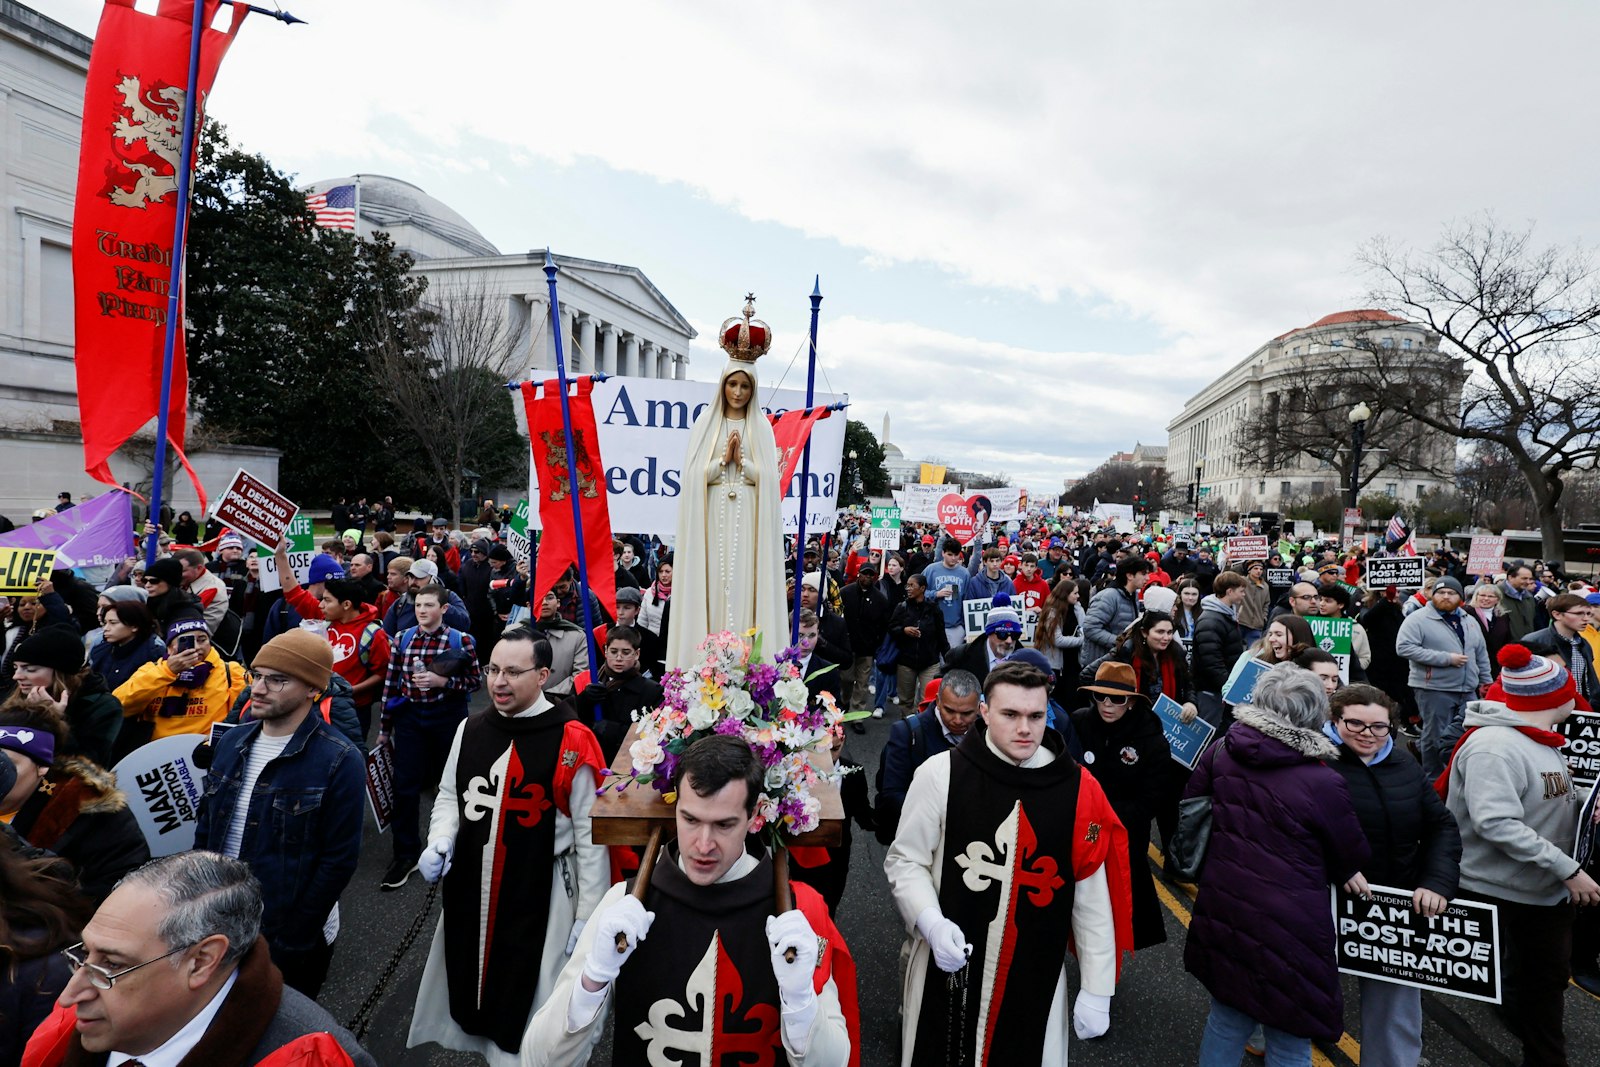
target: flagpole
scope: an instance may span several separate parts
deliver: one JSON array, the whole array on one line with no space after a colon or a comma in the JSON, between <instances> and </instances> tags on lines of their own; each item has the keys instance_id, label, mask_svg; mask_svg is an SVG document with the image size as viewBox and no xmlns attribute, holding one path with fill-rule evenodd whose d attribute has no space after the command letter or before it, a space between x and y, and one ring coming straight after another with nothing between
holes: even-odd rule
<instances>
[{"instance_id":1,"label":"flagpole","mask_svg":"<svg viewBox=\"0 0 1600 1067\"><path fill-rule=\"evenodd\" d=\"M565 370L563 340L560 328L560 311L557 287L557 268L547 247L543 269L547 276L552 333L554 342L567 463L570 501L574 525L575 552L577 559L585 638L589 654L591 678L597 678L601 663L595 640L586 557L587 553L582 524L579 486L576 471L576 452L571 420L568 381Z\"/></svg>"},{"instance_id":2,"label":"flagpole","mask_svg":"<svg viewBox=\"0 0 1600 1067\"><path fill-rule=\"evenodd\" d=\"M803 560L807 537L807 512L811 439L808 433L803 450L796 548L794 601L790 630L791 644L797 644L802 600L802 589L804 577ZM820 274L814 280L814 290L810 297L811 309L806 399L806 409L814 407L814 385L817 357L817 339L820 305L823 298L820 289ZM822 587L820 575L826 575L826 557L819 560L819 608L822 604L825 591ZM785 486L780 488L780 493L787 492Z\"/></svg>"},{"instance_id":3,"label":"flagpole","mask_svg":"<svg viewBox=\"0 0 1600 1067\"><path fill-rule=\"evenodd\" d=\"M172 248L156 436L150 513L153 527L159 527L163 502L176 332L180 326L180 297L184 262L193 157L199 66L204 19L204 0L194 0L187 86L184 105L177 192L177 207ZM152 529L146 543L146 566L155 562L159 543L159 529Z\"/></svg>"}]
</instances>

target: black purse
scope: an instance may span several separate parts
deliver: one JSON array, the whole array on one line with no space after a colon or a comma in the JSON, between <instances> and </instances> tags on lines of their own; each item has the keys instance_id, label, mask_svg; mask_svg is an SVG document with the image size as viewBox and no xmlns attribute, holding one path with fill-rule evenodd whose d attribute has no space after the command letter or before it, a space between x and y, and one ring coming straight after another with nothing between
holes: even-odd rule
<instances>
[{"instance_id":1,"label":"black purse","mask_svg":"<svg viewBox=\"0 0 1600 1067\"><path fill-rule=\"evenodd\" d=\"M1168 849L1169 873L1183 880L1192 882L1198 879L1204 864L1212 828L1212 796L1202 795L1180 800L1178 822Z\"/></svg>"}]
</instances>

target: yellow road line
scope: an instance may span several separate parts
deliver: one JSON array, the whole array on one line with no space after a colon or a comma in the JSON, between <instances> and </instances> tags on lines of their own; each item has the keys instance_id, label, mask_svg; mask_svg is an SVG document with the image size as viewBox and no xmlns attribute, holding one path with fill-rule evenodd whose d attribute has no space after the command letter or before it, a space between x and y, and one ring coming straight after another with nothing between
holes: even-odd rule
<instances>
[{"instance_id":1,"label":"yellow road line","mask_svg":"<svg viewBox=\"0 0 1600 1067\"><path fill-rule=\"evenodd\" d=\"M1186 929L1190 926L1191 912L1187 904L1174 895L1162 879L1152 876L1153 883L1158 897L1163 904ZM1337 1042L1338 1049L1354 1064L1360 1064L1360 1044L1346 1031ZM1333 1061L1313 1043L1311 1051L1313 1067L1334 1067ZM1164 868L1164 858L1152 843L1148 848L1149 858L1157 868ZM1196 889L1185 884L1180 884L1180 889L1189 902L1193 902Z\"/></svg>"}]
</instances>

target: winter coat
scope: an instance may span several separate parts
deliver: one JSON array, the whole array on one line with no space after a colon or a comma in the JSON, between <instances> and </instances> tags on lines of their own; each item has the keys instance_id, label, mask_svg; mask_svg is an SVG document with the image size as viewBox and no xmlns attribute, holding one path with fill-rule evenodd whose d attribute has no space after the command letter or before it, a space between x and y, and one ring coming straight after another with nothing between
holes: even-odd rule
<instances>
[{"instance_id":1,"label":"winter coat","mask_svg":"<svg viewBox=\"0 0 1600 1067\"><path fill-rule=\"evenodd\" d=\"M11 960L0 972L0 1064L15 1064L19 1062L25 1044L31 1035L51 1013L56 999L65 987L71 976L71 971L64 957L57 950L16 963ZM44 932L34 926L21 930L13 929L13 934L22 934L35 941ZM66 947L71 938L60 946Z\"/></svg>"},{"instance_id":2,"label":"winter coat","mask_svg":"<svg viewBox=\"0 0 1600 1067\"><path fill-rule=\"evenodd\" d=\"M123 710L120 701L113 695L100 675L90 672L85 676L76 693L68 700L65 716L70 732L63 750L65 755L82 755L100 766L111 766L113 745L122 726Z\"/></svg>"},{"instance_id":3,"label":"winter coat","mask_svg":"<svg viewBox=\"0 0 1600 1067\"><path fill-rule=\"evenodd\" d=\"M1438 610L1430 603L1407 616L1400 627L1395 644L1397 654L1409 662L1408 683L1412 688L1448 692L1473 692L1493 680L1483 630L1465 617L1461 618L1462 632L1460 638ZM1449 656L1463 653L1468 657L1465 666L1454 666Z\"/></svg>"},{"instance_id":4,"label":"winter coat","mask_svg":"<svg viewBox=\"0 0 1600 1067\"><path fill-rule=\"evenodd\" d=\"M143 641L134 639L119 645L103 641L98 642L89 650L88 661L91 669L102 676L108 689L114 691L127 681L144 664L164 658L166 650L161 641L152 635Z\"/></svg>"},{"instance_id":5,"label":"winter coat","mask_svg":"<svg viewBox=\"0 0 1600 1067\"><path fill-rule=\"evenodd\" d=\"M1366 671L1370 683L1378 687L1397 701L1406 699L1409 695L1407 680L1410 665L1394 650L1404 616L1399 605L1382 598L1375 605L1364 610L1360 616L1360 624L1367 634L1372 650L1372 660Z\"/></svg>"},{"instance_id":6,"label":"winter coat","mask_svg":"<svg viewBox=\"0 0 1600 1067\"><path fill-rule=\"evenodd\" d=\"M1084 661L1097 661L1111 651L1117 637L1138 617L1139 609L1136 598L1123 589L1112 587L1097 592L1093 597L1087 610L1083 630L1085 640L1079 657Z\"/></svg>"},{"instance_id":7,"label":"winter coat","mask_svg":"<svg viewBox=\"0 0 1600 1067\"><path fill-rule=\"evenodd\" d=\"M588 644L583 628L559 618L552 620L542 620L537 623L538 628L550 642L552 649L551 671L542 688L543 693L554 702L574 695L574 676L590 669Z\"/></svg>"},{"instance_id":8,"label":"winter coat","mask_svg":"<svg viewBox=\"0 0 1600 1067\"><path fill-rule=\"evenodd\" d=\"M1525 594L1518 594L1505 582L1499 583L1502 598L1500 604L1508 623L1510 642L1519 642L1528 634L1549 625L1549 618L1544 606L1532 591Z\"/></svg>"},{"instance_id":9,"label":"winter coat","mask_svg":"<svg viewBox=\"0 0 1600 1067\"><path fill-rule=\"evenodd\" d=\"M247 687L249 675L241 665L224 662L213 647L203 661L212 668L204 681L198 685L187 687L179 684L166 659L154 661L140 668L115 694L129 720L153 723L152 740L183 733L207 734L213 724L224 719L241 690Z\"/></svg>"},{"instance_id":10,"label":"winter coat","mask_svg":"<svg viewBox=\"0 0 1600 1067\"><path fill-rule=\"evenodd\" d=\"M1247 578L1245 599L1237 609L1239 625L1245 629L1264 630L1267 624L1267 615L1271 605L1272 588L1264 582L1258 585Z\"/></svg>"},{"instance_id":11,"label":"winter coat","mask_svg":"<svg viewBox=\"0 0 1600 1067\"><path fill-rule=\"evenodd\" d=\"M842 594L844 620L849 634L849 648L856 657L873 656L881 643L887 628L891 607L874 585L863 589L857 582L844 587Z\"/></svg>"},{"instance_id":12,"label":"winter coat","mask_svg":"<svg viewBox=\"0 0 1600 1067\"><path fill-rule=\"evenodd\" d=\"M49 850L74 865L82 891L98 905L121 877L151 859L146 841L113 772L77 756L56 760L47 777L52 793L42 788L26 801L11 822L12 827L32 845Z\"/></svg>"},{"instance_id":13,"label":"winter coat","mask_svg":"<svg viewBox=\"0 0 1600 1067\"><path fill-rule=\"evenodd\" d=\"M1243 636L1236 614L1227 610L1212 596L1202 601L1200 618L1195 628L1192 649L1192 664L1195 689L1203 692L1220 694L1223 690L1232 667L1244 650Z\"/></svg>"},{"instance_id":14,"label":"winter coat","mask_svg":"<svg viewBox=\"0 0 1600 1067\"><path fill-rule=\"evenodd\" d=\"M948 647L942 612L936 603L926 597L918 603L907 599L894 609L890 619L889 630L899 649L898 665L919 672L938 662ZM905 634L906 627L914 627L920 630L920 638ZM902 696L916 699L920 694L907 694Z\"/></svg>"},{"instance_id":15,"label":"winter coat","mask_svg":"<svg viewBox=\"0 0 1600 1067\"><path fill-rule=\"evenodd\" d=\"M1235 711L1236 724L1200 757L1184 796L1212 796L1212 832L1184 952L1185 967L1222 1003L1294 1035L1333 1041L1344 1031L1329 889L1361 871L1370 854L1344 778L1321 762L1337 752L1320 732L1297 728L1270 711L1245 704Z\"/></svg>"},{"instance_id":16,"label":"winter coat","mask_svg":"<svg viewBox=\"0 0 1600 1067\"><path fill-rule=\"evenodd\" d=\"M1474 609L1463 605L1462 611L1477 624L1484 635L1491 666L1491 670L1495 677L1499 677L1500 667L1497 658L1500 649L1512 641L1510 622L1507 616L1497 611L1492 614L1490 622L1486 624Z\"/></svg>"},{"instance_id":17,"label":"winter coat","mask_svg":"<svg viewBox=\"0 0 1600 1067\"><path fill-rule=\"evenodd\" d=\"M1450 900L1459 890L1461 838L1454 819L1412 756L1391 738L1370 764L1337 738L1337 727L1328 722L1323 731L1338 747L1338 756L1326 762L1344 778L1372 854L1362 873L1370 883L1404 889L1426 888Z\"/></svg>"}]
</instances>

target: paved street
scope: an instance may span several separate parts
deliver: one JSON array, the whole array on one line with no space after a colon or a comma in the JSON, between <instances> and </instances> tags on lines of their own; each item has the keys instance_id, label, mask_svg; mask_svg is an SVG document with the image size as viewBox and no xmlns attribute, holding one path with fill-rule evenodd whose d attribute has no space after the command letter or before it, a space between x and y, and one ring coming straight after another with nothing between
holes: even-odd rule
<instances>
[{"instance_id":1,"label":"paved street","mask_svg":"<svg viewBox=\"0 0 1600 1067\"><path fill-rule=\"evenodd\" d=\"M1182 969L1182 946L1190 899L1182 887L1158 882L1167 913L1168 943L1138 954L1125 966L1108 1036L1093 1042L1073 1042L1071 1062L1082 1067L1176 1067L1194 1062L1208 1002L1206 991ZM855 832L850 880L839 924L858 962L864 1066L893 1064L897 1006L897 952L902 934L882 872L884 849L868 834ZM329 980L321 1000L342 1023L353 1015L426 898L428 887L415 875L404 890L381 894L376 887L390 854L387 837L377 837L369 828L360 871L342 901L342 929ZM1520 1061L1514 1041L1489 1005L1425 993L1425 1054L1434 1067L1512 1067ZM409 1050L404 1047L409 1018L433 926L433 919L402 962L378 1009L365 1043L383 1067L482 1063L476 1056L444 1051L434 1045ZM1600 1003L1569 986L1566 1029L1574 1063L1594 1063L1593 1050L1600 1049ZM870 782L888 729L886 720L869 722L866 736L851 734L847 752L864 764ZM1319 1067L1347 1067L1358 1062L1360 1033L1350 1033L1337 1045L1317 1049L1312 1062ZM1355 981L1347 978L1346 1003L1353 1004Z\"/></svg>"}]
</instances>

